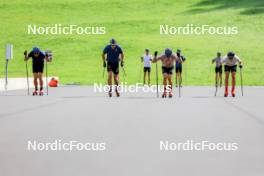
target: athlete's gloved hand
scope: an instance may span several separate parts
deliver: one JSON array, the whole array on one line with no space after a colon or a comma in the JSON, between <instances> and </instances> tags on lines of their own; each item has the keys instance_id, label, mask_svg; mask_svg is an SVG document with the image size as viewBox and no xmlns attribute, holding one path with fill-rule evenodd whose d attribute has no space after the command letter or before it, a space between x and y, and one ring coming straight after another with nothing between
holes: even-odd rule
<instances>
[{"instance_id":1,"label":"athlete's gloved hand","mask_svg":"<svg viewBox=\"0 0 264 176\"><path fill-rule=\"evenodd\" d=\"M121 61L121 67L125 66L124 65L124 61Z\"/></svg>"},{"instance_id":2,"label":"athlete's gloved hand","mask_svg":"<svg viewBox=\"0 0 264 176\"><path fill-rule=\"evenodd\" d=\"M27 56L27 50L25 50L24 53L25 56Z\"/></svg>"},{"instance_id":3,"label":"athlete's gloved hand","mask_svg":"<svg viewBox=\"0 0 264 176\"><path fill-rule=\"evenodd\" d=\"M106 62L104 60L103 65L104 69L106 66Z\"/></svg>"},{"instance_id":4,"label":"athlete's gloved hand","mask_svg":"<svg viewBox=\"0 0 264 176\"><path fill-rule=\"evenodd\" d=\"M158 53L158 51L155 51L154 56L156 57Z\"/></svg>"},{"instance_id":5,"label":"athlete's gloved hand","mask_svg":"<svg viewBox=\"0 0 264 176\"><path fill-rule=\"evenodd\" d=\"M239 69L240 67L242 70L243 66L244 65L239 65Z\"/></svg>"}]
</instances>

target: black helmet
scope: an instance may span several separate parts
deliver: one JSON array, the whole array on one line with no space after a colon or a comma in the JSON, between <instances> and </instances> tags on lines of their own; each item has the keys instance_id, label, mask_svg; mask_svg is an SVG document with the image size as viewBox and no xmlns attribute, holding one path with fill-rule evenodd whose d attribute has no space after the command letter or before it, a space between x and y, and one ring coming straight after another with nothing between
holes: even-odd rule
<instances>
[{"instance_id":1,"label":"black helmet","mask_svg":"<svg viewBox=\"0 0 264 176\"><path fill-rule=\"evenodd\" d=\"M235 55L235 53L231 51L230 52L229 51L227 55L229 58L233 58Z\"/></svg>"},{"instance_id":2,"label":"black helmet","mask_svg":"<svg viewBox=\"0 0 264 176\"><path fill-rule=\"evenodd\" d=\"M168 48L167 49L166 47L165 52L166 57L170 57L172 54L172 50Z\"/></svg>"},{"instance_id":3,"label":"black helmet","mask_svg":"<svg viewBox=\"0 0 264 176\"><path fill-rule=\"evenodd\" d=\"M145 49L146 52L150 52L149 51L148 47L147 49Z\"/></svg>"},{"instance_id":4,"label":"black helmet","mask_svg":"<svg viewBox=\"0 0 264 176\"><path fill-rule=\"evenodd\" d=\"M115 39L113 38L111 39L110 40L110 44L115 45L117 43Z\"/></svg>"},{"instance_id":5,"label":"black helmet","mask_svg":"<svg viewBox=\"0 0 264 176\"><path fill-rule=\"evenodd\" d=\"M178 50L175 52L180 54L181 52L181 50L180 49L176 49Z\"/></svg>"}]
</instances>

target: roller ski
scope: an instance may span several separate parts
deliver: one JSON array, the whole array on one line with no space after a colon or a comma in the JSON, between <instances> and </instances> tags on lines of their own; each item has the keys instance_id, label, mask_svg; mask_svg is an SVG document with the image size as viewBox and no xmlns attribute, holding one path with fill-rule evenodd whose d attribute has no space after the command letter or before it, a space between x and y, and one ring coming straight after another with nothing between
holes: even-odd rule
<instances>
[{"instance_id":1,"label":"roller ski","mask_svg":"<svg viewBox=\"0 0 264 176\"><path fill-rule=\"evenodd\" d=\"M32 96L37 96L38 94L37 90L35 90L34 92L33 90Z\"/></svg>"},{"instance_id":2,"label":"roller ski","mask_svg":"<svg viewBox=\"0 0 264 176\"><path fill-rule=\"evenodd\" d=\"M110 88L110 90L108 92L108 96L111 97L112 97L112 88Z\"/></svg>"},{"instance_id":3,"label":"roller ski","mask_svg":"<svg viewBox=\"0 0 264 176\"><path fill-rule=\"evenodd\" d=\"M166 98L167 97L167 93L165 89L162 95L162 98Z\"/></svg>"},{"instance_id":4,"label":"roller ski","mask_svg":"<svg viewBox=\"0 0 264 176\"><path fill-rule=\"evenodd\" d=\"M119 94L118 90L114 91L116 92L116 96L119 97L120 97L120 92Z\"/></svg>"},{"instance_id":5,"label":"roller ski","mask_svg":"<svg viewBox=\"0 0 264 176\"><path fill-rule=\"evenodd\" d=\"M237 96L235 94L235 88L232 88L232 97L233 97Z\"/></svg>"},{"instance_id":6,"label":"roller ski","mask_svg":"<svg viewBox=\"0 0 264 176\"><path fill-rule=\"evenodd\" d=\"M226 86L225 89L224 97L228 97L228 86Z\"/></svg>"},{"instance_id":7,"label":"roller ski","mask_svg":"<svg viewBox=\"0 0 264 176\"><path fill-rule=\"evenodd\" d=\"M40 90L38 95L41 96L45 95L44 94L43 90Z\"/></svg>"},{"instance_id":8,"label":"roller ski","mask_svg":"<svg viewBox=\"0 0 264 176\"><path fill-rule=\"evenodd\" d=\"M172 98L173 97L172 90L172 85L170 85L169 88L169 98Z\"/></svg>"},{"instance_id":9,"label":"roller ski","mask_svg":"<svg viewBox=\"0 0 264 176\"><path fill-rule=\"evenodd\" d=\"M172 92L169 93L169 98L172 98L173 96Z\"/></svg>"}]
</instances>

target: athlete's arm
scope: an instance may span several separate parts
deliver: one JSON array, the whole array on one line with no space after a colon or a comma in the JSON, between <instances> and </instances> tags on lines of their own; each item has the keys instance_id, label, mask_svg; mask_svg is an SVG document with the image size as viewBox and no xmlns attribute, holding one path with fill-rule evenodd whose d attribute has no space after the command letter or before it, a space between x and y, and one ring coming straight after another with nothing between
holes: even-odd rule
<instances>
[{"instance_id":1,"label":"athlete's arm","mask_svg":"<svg viewBox=\"0 0 264 176\"><path fill-rule=\"evenodd\" d=\"M120 55L121 57L120 58L121 60L119 61L123 62L124 60L124 56L123 51Z\"/></svg>"},{"instance_id":2,"label":"athlete's arm","mask_svg":"<svg viewBox=\"0 0 264 176\"><path fill-rule=\"evenodd\" d=\"M153 62L154 63L160 60L162 60L163 56L162 55L160 56L154 56L152 63Z\"/></svg>"},{"instance_id":3,"label":"athlete's arm","mask_svg":"<svg viewBox=\"0 0 264 176\"><path fill-rule=\"evenodd\" d=\"M241 69L243 64L242 61L238 56L235 56L239 64L239 66Z\"/></svg>"},{"instance_id":4,"label":"athlete's arm","mask_svg":"<svg viewBox=\"0 0 264 176\"><path fill-rule=\"evenodd\" d=\"M103 63L105 63L107 58L106 59L107 54L108 46L106 46L103 51L102 53L102 57Z\"/></svg>"},{"instance_id":5,"label":"athlete's arm","mask_svg":"<svg viewBox=\"0 0 264 176\"><path fill-rule=\"evenodd\" d=\"M26 61L30 58L29 57L27 53L27 50L25 50L24 53L24 61Z\"/></svg>"},{"instance_id":6,"label":"athlete's arm","mask_svg":"<svg viewBox=\"0 0 264 176\"><path fill-rule=\"evenodd\" d=\"M153 61L153 57L154 56L150 55L150 61Z\"/></svg>"},{"instance_id":7,"label":"athlete's arm","mask_svg":"<svg viewBox=\"0 0 264 176\"><path fill-rule=\"evenodd\" d=\"M226 56L222 58L220 64L221 62L221 65L226 63L227 57L228 56Z\"/></svg>"},{"instance_id":8,"label":"athlete's arm","mask_svg":"<svg viewBox=\"0 0 264 176\"><path fill-rule=\"evenodd\" d=\"M24 57L25 55L24 60L24 61L28 61L30 58L31 56L32 58L32 53L31 51L28 55L27 53L27 49L24 53Z\"/></svg>"},{"instance_id":9,"label":"athlete's arm","mask_svg":"<svg viewBox=\"0 0 264 176\"><path fill-rule=\"evenodd\" d=\"M106 56L105 58L106 55L103 51L102 55L102 59L104 63L106 60Z\"/></svg>"},{"instance_id":10,"label":"athlete's arm","mask_svg":"<svg viewBox=\"0 0 264 176\"><path fill-rule=\"evenodd\" d=\"M47 62L51 62L52 59L51 56L50 57L48 53L45 53L44 58L46 61Z\"/></svg>"},{"instance_id":11,"label":"athlete's arm","mask_svg":"<svg viewBox=\"0 0 264 176\"><path fill-rule=\"evenodd\" d=\"M158 51L155 51L153 61L152 62L154 63L158 61L159 60L161 60L162 55L158 57L157 58Z\"/></svg>"},{"instance_id":12,"label":"athlete's arm","mask_svg":"<svg viewBox=\"0 0 264 176\"><path fill-rule=\"evenodd\" d=\"M185 60L187 59L183 56L181 57L183 62L187 61Z\"/></svg>"},{"instance_id":13,"label":"athlete's arm","mask_svg":"<svg viewBox=\"0 0 264 176\"><path fill-rule=\"evenodd\" d=\"M215 61L216 63L216 58L212 59L212 65Z\"/></svg>"},{"instance_id":14,"label":"athlete's arm","mask_svg":"<svg viewBox=\"0 0 264 176\"><path fill-rule=\"evenodd\" d=\"M241 68L243 67L243 63L242 60L240 60L239 65L240 69Z\"/></svg>"},{"instance_id":15,"label":"athlete's arm","mask_svg":"<svg viewBox=\"0 0 264 176\"><path fill-rule=\"evenodd\" d=\"M175 59L173 60L180 62L178 63L183 63L183 62L182 58L177 56L178 55L173 55Z\"/></svg>"}]
</instances>

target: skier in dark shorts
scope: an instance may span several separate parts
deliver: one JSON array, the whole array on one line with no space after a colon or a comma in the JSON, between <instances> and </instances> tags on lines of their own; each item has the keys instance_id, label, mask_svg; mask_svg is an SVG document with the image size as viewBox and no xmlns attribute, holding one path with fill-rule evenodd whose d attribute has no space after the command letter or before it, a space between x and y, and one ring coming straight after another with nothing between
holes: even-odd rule
<instances>
[{"instance_id":1,"label":"skier in dark shorts","mask_svg":"<svg viewBox=\"0 0 264 176\"><path fill-rule=\"evenodd\" d=\"M224 64L225 70L225 92L224 97L227 97L228 95L228 85L230 72L231 72L232 78L232 97L235 97L235 92L236 78L237 64L239 64L239 67L242 68L242 60L233 52L228 52L228 54L223 58L222 63Z\"/></svg>"},{"instance_id":2,"label":"skier in dark shorts","mask_svg":"<svg viewBox=\"0 0 264 176\"><path fill-rule=\"evenodd\" d=\"M30 59L28 58L32 58L32 68L34 79L34 85L35 89L33 93L34 97L36 95L43 95L43 81L42 77L44 68L44 62L45 60L49 62L49 57L48 55L43 53L39 48L35 47L34 47L30 53L28 55L26 50L24 53L24 57L25 56L24 60L27 61ZM39 81L39 86L40 88L38 93L38 79Z\"/></svg>"},{"instance_id":3,"label":"skier in dark shorts","mask_svg":"<svg viewBox=\"0 0 264 176\"><path fill-rule=\"evenodd\" d=\"M149 49L145 49L145 53L141 58L141 60L144 64L143 73L144 71L144 78L143 76L144 80L143 83L145 86L146 80L147 75L148 77L148 85L150 85L150 77L151 67L152 55L150 53Z\"/></svg>"},{"instance_id":4,"label":"skier in dark shorts","mask_svg":"<svg viewBox=\"0 0 264 176\"><path fill-rule=\"evenodd\" d=\"M217 57L213 59L212 60L212 64L214 63L216 64L215 69L215 75L216 73L215 79L216 85L217 87L219 83L218 80L220 80L220 88L222 85L222 74L223 70L222 67L222 63L221 52L217 52Z\"/></svg>"},{"instance_id":5,"label":"skier in dark shorts","mask_svg":"<svg viewBox=\"0 0 264 176\"><path fill-rule=\"evenodd\" d=\"M102 54L103 63L103 67L107 67L108 75L108 85L110 88L109 93L108 91L109 97L112 97L112 77L114 77L114 81L116 86L115 88L116 96L119 97L120 95L119 91L118 93L119 77L119 61L122 68L124 65L124 55L122 49L117 43L115 39L111 39L110 42L110 44L105 47Z\"/></svg>"},{"instance_id":6,"label":"skier in dark shorts","mask_svg":"<svg viewBox=\"0 0 264 176\"><path fill-rule=\"evenodd\" d=\"M166 48L164 54L157 56L157 51L155 52L153 62L158 62L156 61L161 60L162 64L163 81L164 91L162 95L162 98L165 98L167 95L167 85L169 90L169 95L170 99L173 95L172 92L172 77L174 66L174 62L178 61L179 62L181 63L182 61L182 59L176 55L172 53L172 50L168 48ZM169 82L169 86L168 87L167 81Z\"/></svg>"},{"instance_id":7,"label":"skier in dark shorts","mask_svg":"<svg viewBox=\"0 0 264 176\"><path fill-rule=\"evenodd\" d=\"M176 80L176 87L178 86L178 82L179 82L179 86L182 86L182 65L184 61L185 63L186 59L181 53L181 51L179 48L176 53L177 57L180 57L182 61L183 62L178 62L177 60L175 64Z\"/></svg>"}]
</instances>

